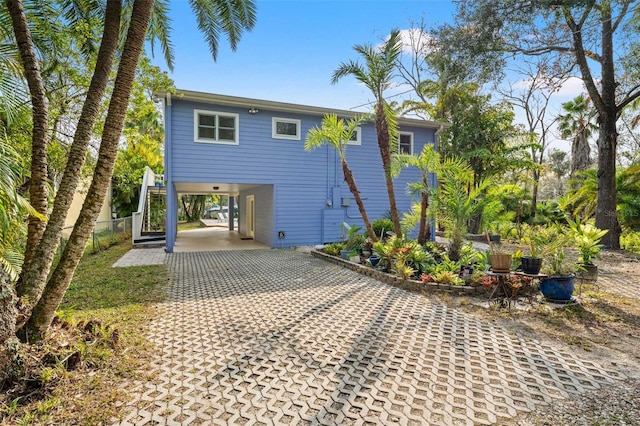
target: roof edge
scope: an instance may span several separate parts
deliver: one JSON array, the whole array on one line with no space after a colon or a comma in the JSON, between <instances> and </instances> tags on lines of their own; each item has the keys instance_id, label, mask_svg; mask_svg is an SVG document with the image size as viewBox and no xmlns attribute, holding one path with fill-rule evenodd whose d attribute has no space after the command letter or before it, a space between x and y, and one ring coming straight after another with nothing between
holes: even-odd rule
<instances>
[{"instance_id":1,"label":"roof edge","mask_svg":"<svg viewBox=\"0 0 640 426\"><path fill-rule=\"evenodd\" d=\"M178 89L174 92L160 92L153 94L160 98L164 98L168 95L174 100L180 100L197 101L220 104L228 106L263 109L284 112L300 113L314 115L323 115L327 113L334 113L340 116L351 117L364 113L362 112L290 103L225 95L194 91ZM439 129L451 127L450 123L412 118L402 117L398 117L398 122L412 125Z\"/></svg>"}]
</instances>

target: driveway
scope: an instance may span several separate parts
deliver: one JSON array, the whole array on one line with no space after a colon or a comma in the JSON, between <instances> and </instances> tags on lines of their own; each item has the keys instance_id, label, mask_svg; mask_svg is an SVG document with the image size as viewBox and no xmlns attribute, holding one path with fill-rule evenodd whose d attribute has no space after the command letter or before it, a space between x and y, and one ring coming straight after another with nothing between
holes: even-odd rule
<instances>
[{"instance_id":1,"label":"driveway","mask_svg":"<svg viewBox=\"0 0 640 426\"><path fill-rule=\"evenodd\" d=\"M156 373L153 382L138 382L132 389L136 397L126 408L125 425L176 424L328 424L397 424L472 425L491 424L568 396L595 389L622 378L620 374L576 357L565 349L550 347L436 303L423 296L398 289L295 250L266 250L177 253L166 255L171 275L168 300L159 306L159 314L148 332L158 348L151 371Z\"/></svg>"}]
</instances>

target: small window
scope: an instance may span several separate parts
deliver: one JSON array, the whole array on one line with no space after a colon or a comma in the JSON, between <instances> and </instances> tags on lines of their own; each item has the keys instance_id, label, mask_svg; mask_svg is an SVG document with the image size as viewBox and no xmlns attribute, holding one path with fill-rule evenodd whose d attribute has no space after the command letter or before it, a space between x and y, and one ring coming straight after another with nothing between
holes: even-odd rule
<instances>
[{"instance_id":1,"label":"small window","mask_svg":"<svg viewBox=\"0 0 640 426\"><path fill-rule=\"evenodd\" d=\"M274 117L272 120L272 137L276 139L301 140L301 133L300 129L301 125L301 121L293 119L278 118Z\"/></svg>"},{"instance_id":2,"label":"small window","mask_svg":"<svg viewBox=\"0 0 640 426\"><path fill-rule=\"evenodd\" d=\"M194 110L194 141L197 142L227 144L238 144L238 114L214 112L215 111Z\"/></svg>"},{"instance_id":3,"label":"small window","mask_svg":"<svg viewBox=\"0 0 640 426\"><path fill-rule=\"evenodd\" d=\"M413 155L413 133L407 132L400 132L398 140L398 152L402 154L406 154Z\"/></svg>"},{"instance_id":4,"label":"small window","mask_svg":"<svg viewBox=\"0 0 640 426\"><path fill-rule=\"evenodd\" d=\"M353 134L352 133L351 139L346 143L349 145L361 145L361 127L357 127Z\"/></svg>"}]
</instances>

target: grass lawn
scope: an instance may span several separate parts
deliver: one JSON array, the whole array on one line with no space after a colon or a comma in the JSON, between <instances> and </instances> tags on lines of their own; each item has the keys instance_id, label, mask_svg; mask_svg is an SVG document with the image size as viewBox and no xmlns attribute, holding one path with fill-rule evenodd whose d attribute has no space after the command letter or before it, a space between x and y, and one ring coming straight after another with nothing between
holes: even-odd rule
<instances>
[{"instance_id":1,"label":"grass lawn","mask_svg":"<svg viewBox=\"0 0 640 426\"><path fill-rule=\"evenodd\" d=\"M115 245L102 252L85 254L78 267L46 340L38 344L23 346L21 355L23 362L22 380L0 397L0 425L25 424L106 424L109 418L121 414L117 404L126 401L126 383L139 377L140 371L144 371L152 346L143 336L142 330L154 315L153 303L163 299L167 278L165 265L121 268L111 268L112 264L131 248L128 242Z\"/></svg>"},{"instance_id":2,"label":"grass lawn","mask_svg":"<svg viewBox=\"0 0 640 426\"><path fill-rule=\"evenodd\" d=\"M187 230L202 228L203 227L202 222L198 221L196 222L183 222L178 224L178 231L182 231Z\"/></svg>"}]
</instances>

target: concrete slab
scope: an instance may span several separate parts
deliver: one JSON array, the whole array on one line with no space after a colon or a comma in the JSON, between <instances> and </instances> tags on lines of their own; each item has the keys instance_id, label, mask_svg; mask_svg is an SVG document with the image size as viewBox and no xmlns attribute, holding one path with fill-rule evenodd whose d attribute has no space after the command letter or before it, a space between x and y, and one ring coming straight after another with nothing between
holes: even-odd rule
<instances>
[{"instance_id":1,"label":"concrete slab","mask_svg":"<svg viewBox=\"0 0 640 426\"><path fill-rule=\"evenodd\" d=\"M135 266L158 265L164 264L165 262L166 255L164 247L156 247L152 248L135 248L130 250L111 266L114 267L128 267Z\"/></svg>"},{"instance_id":2,"label":"concrete slab","mask_svg":"<svg viewBox=\"0 0 640 426\"><path fill-rule=\"evenodd\" d=\"M240 234L236 231L229 231L228 228L221 226L201 228L179 231L174 246L174 252L179 253L209 251L234 250L249 250L270 248L266 245L254 240L242 240Z\"/></svg>"}]
</instances>

